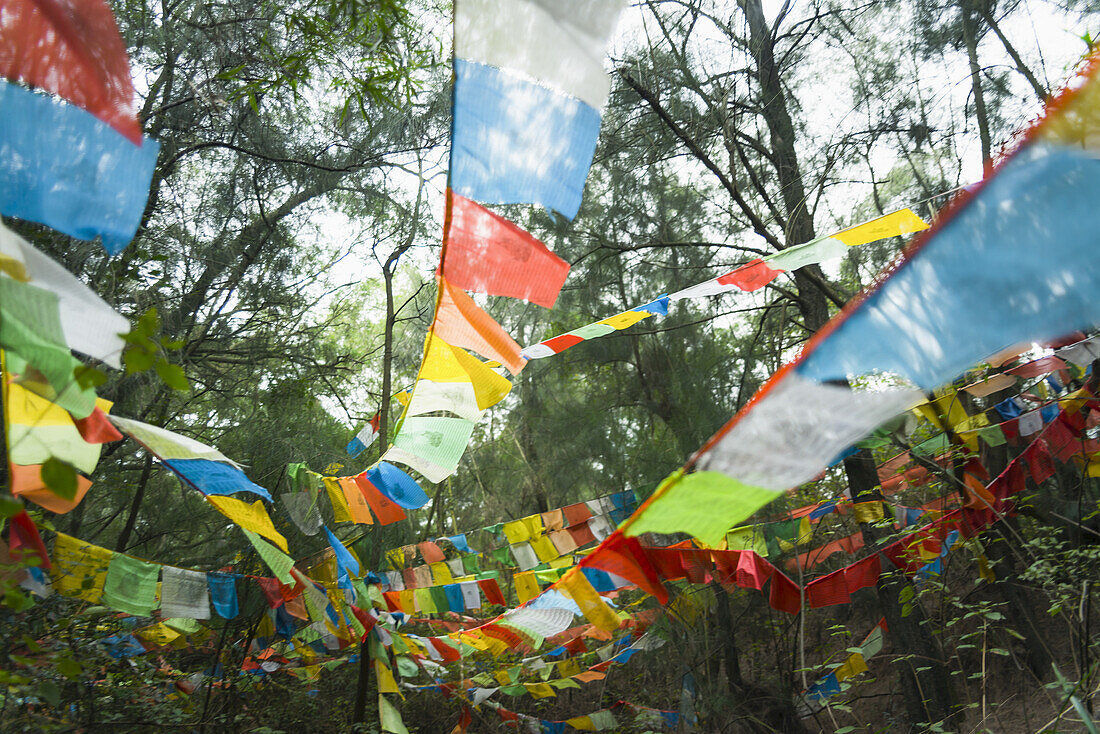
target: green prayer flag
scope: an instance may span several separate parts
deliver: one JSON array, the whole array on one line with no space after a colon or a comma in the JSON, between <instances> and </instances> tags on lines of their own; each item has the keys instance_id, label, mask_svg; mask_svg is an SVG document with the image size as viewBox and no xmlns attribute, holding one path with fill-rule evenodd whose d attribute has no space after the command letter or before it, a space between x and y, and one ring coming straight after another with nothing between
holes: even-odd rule
<instances>
[{"instance_id":1,"label":"green prayer flag","mask_svg":"<svg viewBox=\"0 0 1100 734\"><path fill-rule=\"evenodd\" d=\"M516 685L504 686L499 689L504 694L515 697L525 695L527 694L527 690L521 683Z\"/></svg>"},{"instance_id":2,"label":"green prayer flag","mask_svg":"<svg viewBox=\"0 0 1100 734\"><path fill-rule=\"evenodd\" d=\"M571 678L563 678L549 681L550 685L557 689L574 688L578 688L582 687L576 681Z\"/></svg>"},{"instance_id":3,"label":"green prayer flag","mask_svg":"<svg viewBox=\"0 0 1100 734\"><path fill-rule=\"evenodd\" d=\"M475 423L464 418L431 416L413 416L406 418L399 432L394 438L393 446L452 471L456 468L469 442Z\"/></svg>"},{"instance_id":4,"label":"green prayer flag","mask_svg":"<svg viewBox=\"0 0 1100 734\"><path fill-rule=\"evenodd\" d=\"M792 247L785 249L780 252L765 259L767 266L773 269L789 271L795 270L810 264L818 263L845 255L849 247L839 240L829 237L824 237Z\"/></svg>"},{"instance_id":5,"label":"green prayer flag","mask_svg":"<svg viewBox=\"0 0 1100 734\"><path fill-rule=\"evenodd\" d=\"M289 571L294 567L294 561L286 554L264 540L257 534L242 527L241 529L252 543L260 557L268 566L279 581L285 584L293 584L294 581Z\"/></svg>"},{"instance_id":6,"label":"green prayer flag","mask_svg":"<svg viewBox=\"0 0 1100 734\"><path fill-rule=\"evenodd\" d=\"M510 551L508 547L494 549L492 552L494 559L499 563L507 567L513 566L514 564Z\"/></svg>"},{"instance_id":7,"label":"green prayer flag","mask_svg":"<svg viewBox=\"0 0 1100 734\"><path fill-rule=\"evenodd\" d=\"M83 364L74 358L65 340L59 313L59 299L55 293L6 277L0 279L0 346L17 355L45 377L53 394L43 394L31 381L20 384L56 403L79 419L91 414L95 406L95 393L93 388L82 390L76 382L73 371ZM16 373L15 365L9 362L9 371Z\"/></svg>"},{"instance_id":8,"label":"green prayer flag","mask_svg":"<svg viewBox=\"0 0 1100 734\"><path fill-rule=\"evenodd\" d=\"M140 560L117 552L112 556L109 564L104 587L102 602L113 609L137 616L151 616L157 604L156 592L160 569L159 565Z\"/></svg>"},{"instance_id":9,"label":"green prayer flag","mask_svg":"<svg viewBox=\"0 0 1100 734\"><path fill-rule=\"evenodd\" d=\"M941 433L914 446L911 450L912 452L922 456L934 456L946 452L950 447L950 439L946 433Z\"/></svg>"},{"instance_id":10,"label":"green prayer flag","mask_svg":"<svg viewBox=\"0 0 1100 734\"><path fill-rule=\"evenodd\" d=\"M409 734L407 729L399 712L385 697L383 694L379 694L378 700L379 716L382 730L394 734Z\"/></svg>"},{"instance_id":11,"label":"green prayer flag","mask_svg":"<svg viewBox=\"0 0 1100 734\"><path fill-rule=\"evenodd\" d=\"M779 557L783 550L779 543L780 539L793 545L797 537L801 520L787 520L768 523L764 525L763 532L769 558Z\"/></svg>"},{"instance_id":12,"label":"green prayer flag","mask_svg":"<svg viewBox=\"0 0 1100 734\"><path fill-rule=\"evenodd\" d=\"M445 591L442 586L433 586L429 588L433 603L439 613L443 613L447 611L465 611L463 610L450 610L448 599Z\"/></svg>"},{"instance_id":13,"label":"green prayer flag","mask_svg":"<svg viewBox=\"0 0 1100 734\"><path fill-rule=\"evenodd\" d=\"M993 425L983 428L978 431L978 436L991 447L996 447L1006 443L1006 439L1003 431L999 425Z\"/></svg>"},{"instance_id":14,"label":"green prayer flag","mask_svg":"<svg viewBox=\"0 0 1100 734\"><path fill-rule=\"evenodd\" d=\"M462 562L464 570L466 574L476 574L480 572L479 554L470 554L462 556Z\"/></svg>"},{"instance_id":15,"label":"green prayer flag","mask_svg":"<svg viewBox=\"0 0 1100 734\"><path fill-rule=\"evenodd\" d=\"M395 660L397 669L402 678L413 678L417 677L420 671L416 663L412 658L405 656L396 656Z\"/></svg>"},{"instance_id":16,"label":"green prayer flag","mask_svg":"<svg viewBox=\"0 0 1100 734\"><path fill-rule=\"evenodd\" d=\"M624 532L629 536L636 536L648 532L668 533L681 532L688 533L709 545L717 545L723 538L727 530L750 516L767 503L781 496L782 492L751 486L718 472L703 471L685 475L678 471L666 478L657 492L665 491Z\"/></svg>"}]
</instances>

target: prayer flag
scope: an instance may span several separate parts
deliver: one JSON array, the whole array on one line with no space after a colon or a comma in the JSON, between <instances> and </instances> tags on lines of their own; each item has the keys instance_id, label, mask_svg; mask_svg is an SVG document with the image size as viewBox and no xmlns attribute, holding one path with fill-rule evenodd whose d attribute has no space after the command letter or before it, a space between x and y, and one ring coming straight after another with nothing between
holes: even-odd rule
<instances>
[{"instance_id":1,"label":"prayer flag","mask_svg":"<svg viewBox=\"0 0 1100 734\"><path fill-rule=\"evenodd\" d=\"M289 551L286 538L276 530L270 517L263 503L258 500L249 504L231 497L219 496L206 496L207 501L211 504L220 512L240 527L258 534L274 542L284 553Z\"/></svg>"},{"instance_id":2,"label":"prayer flag","mask_svg":"<svg viewBox=\"0 0 1100 734\"><path fill-rule=\"evenodd\" d=\"M404 508L413 509L424 506L428 501L428 497L416 482L403 471L389 463L382 461L366 470L365 474L370 484L396 504Z\"/></svg>"},{"instance_id":3,"label":"prayer flag","mask_svg":"<svg viewBox=\"0 0 1100 734\"><path fill-rule=\"evenodd\" d=\"M88 111L129 139L134 145L141 145L141 130L136 116L137 108L126 49L109 6L104 0L71 0L67 2L17 2L4 5L4 21L0 26L0 76L45 89Z\"/></svg>"},{"instance_id":4,"label":"prayer flag","mask_svg":"<svg viewBox=\"0 0 1100 734\"><path fill-rule=\"evenodd\" d=\"M81 240L101 237L104 248L112 255L121 251L135 234L146 203L159 148L158 142L145 137L138 147L83 110L6 82L0 82L0 107L5 113L0 119L0 213L41 223Z\"/></svg>"},{"instance_id":5,"label":"prayer flag","mask_svg":"<svg viewBox=\"0 0 1100 734\"><path fill-rule=\"evenodd\" d=\"M53 561L52 577L54 589L58 594L77 597L93 604L99 603L102 595L109 563L113 555L111 551L93 545L62 533L57 533L54 544L52 557Z\"/></svg>"},{"instance_id":6,"label":"prayer flag","mask_svg":"<svg viewBox=\"0 0 1100 734\"><path fill-rule=\"evenodd\" d=\"M464 290L523 299L551 309L570 269L568 263L552 253L544 244L511 222L468 199L447 190L450 201L450 223L446 230L446 245L440 270L448 282Z\"/></svg>"},{"instance_id":7,"label":"prayer flag","mask_svg":"<svg viewBox=\"0 0 1100 734\"><path fill-rule=\"evenodd\" d=\"M376 414L367 425L363 427L346 447L346 451L352 458L356 457L373 444L378 434L380 419L380 415Z\"/></svg>"},{"instance_id":8,"label":"prayer flag","mask_svg":"<svg viewBox=\"0 0 1100 734\"><path fill-rule=\"evenodd\" d=\"M137 616L151 616L157 602L157 583L160 569L159 565L140 560L117 552L110 558L102 598L104 604L120 611Z\"/></svg>"},{"instance_id":9,"label":"prayer flag","mask_svg":"<svg viewBox=\"0 0 1100 734\"><path fill-rule=\"evenodd\" d=\"M162 568L161 611L162 616L170 618L210 619L210 613L207 574L168 566Z\"/></svg>"},{"instance_id":10,"label":"prayer flag","mask_svg":"<svg viewBox=\"0 0 1100 734\"><path fill-rule=\"evenodd\" d=\"M441 276L438 280L440 290L438 306L431 332L452 346L469 348L488 358L497 360L514 375L519 373L524 365L519 346L503 329L462 290L449 283Z\"/></svg>"}]
</instances>

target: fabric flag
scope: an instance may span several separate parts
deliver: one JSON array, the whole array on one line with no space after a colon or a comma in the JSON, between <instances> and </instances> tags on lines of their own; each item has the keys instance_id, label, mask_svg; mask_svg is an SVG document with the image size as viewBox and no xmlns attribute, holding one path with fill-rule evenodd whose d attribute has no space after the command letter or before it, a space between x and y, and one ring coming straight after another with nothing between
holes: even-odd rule
<instances>
[{"instance_id":1,"label":"fabric flag","mask_svg":"<svg viewBox=\"0 0 1100 734\"><path fill-rule=\"evenodd\" d=\"M346 447L346 451L352 458L356 457L373 444L378 434L380 419L380 414L376 414L369 423L361 429Z\"/></svg>"},{"instance_id":2,"label":"fabric flag","mask_svg":"<svg viewBox=\"0 0 1100 734\"><path fill-rule=\"evenodd\" d=\"M59 459L88 474L94 470L100 457L100 444L86 442L69 413L58 406L19 385L9 382L5 372L4 401L9 458L12 463L25 466L42 464L52 457ZM97 406L108 411L112 404L104 400L97 400Z\"/></svg>"},{"instance_id":3,"label":"fabric flag","mask_svg":"<svg viewBox=\"0 0 1100 734\"><path fill-rule=\"evenodd\" d=\"M335 482L339 489L346 503L351 521L360 524L373 524L374 520L371 514L369 504L361 491L354 477L340 477L336 478L325 478L326 489L330 486L330 481Z\"/></svg>"},{"instance_id":4,"label":"fabric flag","mask_svg":"<svg viewBox=\"0 0 1100 734\"><path fill-rule=\"evenodd\" d=\"M239 526L264 537L275 543L284 553L288 551L288 545L285 537L276 530L270 517L263 503L258 500L249 504L231 497L219 496L207 496L207 501L228 518Z\"/></svg>"},{"instance_id":5,"label":"fabric flag","mask_svg":"<svg viewBox=\"0 0 1100 734\"><path fill-rule=\"evenodd\" d=\"M112 255L121 251L135 234L149 194L149 189L160 144L146 137L138 147L83 110L6 82L0 82L0 108L5 112L0 121L0 213L41 223L76 238L88 240L101 237L104 248Z\"/></svg>"},{"instance_id":6,"label":"fabric flag","mask_svg":"<svg viewBox=\"0 0 1100 734\"><path fill-rule=\"evenodd\" d=\"M157 597L157 583L160 569L159 565L140 560L117 552L111 558L108 568L101 601L106 605L123 612L137 616L150 616L156 607Z\"/></svg>"},{"instance_id":7,"label":"fabric flag","mask_svg":"<svg viewBox=\"0 0 1100 734\"><path fill-rule=\"evenodd\" d=\"M646 509L624 532L629 536L636 536L648 532L668 533L686 532L708 545L717 545L725 536L728 529L752 514L760 507L776 498L780 493L773 490L747 485L725 474L711 471L703 471L684 475L678 471L665 480L654 494L654 499ZM707 507L707 513L697 512L700 507Z\"/></svg>"},{"instance_id":8,"label":"fabric flag","mask_svg":"<svg viewBox=\"0 0 1100 734\"><path fill-rule=\"evenodd\" d=\"M429 332L426 339L424 355L415 385L404 415L408 417L443 411L449 412L472 421L478 420L485 409L500 402L511 389L511 383L504 377L464 350L448 344L436 334Z\"/></svg>"},{"instance_id":9,"label":"fabric flag","mask_svg":"<svg viewBox=\"0 0 1100 734\"><path fill-rule=\"evenodd\" d=\"M262 539L257 533L242 527L242 531L253 545L260 557L270 569L278 580L285 584L290 584L294 583L291 573L295 562L287 555Z\"/></svg>"},{"instance_id":10,"label":"fabric flag","mask_svg":"<svg viewBox=\"0 0 1100 734\"><path fill-rule=\"evenodd\" d=\"M269 502L273 501L267 490L251 482L237 465L214 448L175 433L131 419L111 415L111 420L119 429L139 442L176 474L205 495L223 495L246 491L256 494Z\"/></svg>"},{"instance_id":11,"label":"fabric flag","mask_svg":"<svg viewBox=\"0 0 1100 734\"><path fill-rule=\"evenodd\" d=\"M141 134L126 48L108 4L103 0L76 0L72 2L18 2L5 4L4 21L0 26L0 76L45 89L88 111L129 139L135 145L141 145Z\"/></svg>"},{"instance_id":12,"label":"fabric flag","mask_svg":"<svg viewBox=\"0 0 1100 734\"><path fill-rule=\"evenodd\" d=\"M212 572L207 574L207 580L209 588L211 601L215 610L222 617L226 619L235 618L239 612L238 599L236 588L236 575Z\"/></svg>"},{"instance_id":13,"label":"fabric flag","mask_svg":"<svg viewBox=\"0 0 1100 734\"><path fill-rule=\"evenodd\" d=\"M58 314L63 342L70 348L100 360L115 368L121 368L121 354L125 344L119 335L131 331L129 322L112 308L90 288L53 259L42 253L12 231L0 224L0 272L54 294L58 300ZM0 47L0 56L5 52Z\"/></svg>"},{"instance_id":14,"label":"fabric flag","mask_svg":"<svg viewBox=\"0 0 1100 734\"><path fill-rule=\"evenodd\" d=\"M472 434L475 423L464 418L435 416L406 416L397 435L394 439L393 446L410 455L423 459L425 463L408 464L434 483L438 483L455 472Z\"/></svg>"},{"instance_id":15,"label":"fabric flag","mask_svg":"<svg viewBox=\"0 0 1100 734\"><path fill-rule=\"evenodd\" d=\"M161 603L161 615L168 618L210 619L210 608L206 573L197 572L164 565L162 572Z\"/></svg>"},{"instance_id":16,"label":"fabric flag","mask_svg":"<svg viewBox=\"0 0 1100 734\"><path fill-rule=\"evenodd\" d=\"M322 521L317 496L307 492L292 492L279 495L286 513L303 534L312 536L319 532Z\"/></svg>"},{"instance_id":17,"label":"fabric flag","mask_svg":"<svg viewBox=\"0 0 1100 734\"><path fill-rule=\"evenodd\" d=\"M34 557L38 558L36 567L48 570L52 567L48 555L36 526L26 511L22 510L10 520L9 531L9 546L11 558L16 561L24 563L29 566L34 566Z\"/></svg>"},{"instance_id":18,"label":"fabric flag","mask_svg":"<svg viewBox=\"0 0 1100 734\"><path fill-rule=\"evenodd\" d=\"M428 501L428 497L416 482L403 471L389 463L382 461L365 471L365 475L370 484L392 501L401 507L408 509L423 507Z\"/></svg>"},{"instance_id":19,"label":"fabric flag","mask_svg":"<svg viewBox=\"0 0 1100 734\"><path fill-rule=\"evenodd\" d=\"M451 186L456 193L474 200L494 204L531 203L559 212L571 221L579 211L584 185L595 149L601 117L597 110L577 99L493 66L454 58L455 81L450 172ZM491 17L499 17L499 13L492 11Z\"/></svg>"},{"instance_id":20,"label":"fabric flag","mask_svg":"<svg viewBox=\"0 0 1100 734\"><path fill-rule=\"evenodd\" d=\"M401 507L384 495L371 481L365 472L354 477L357 485L365 498L380 525L387 525L405 519L406 515Z\"/></svg>"},{"instance_id":21,"label":"fabric flag","mask_svg":"<svg viewBox=\"0 0 1100 734\"><path fill-rule=\"evenodd\" d=\"M1028 143L1003 163L879 288L864 299L808 355L798 369L804 376L825 380L880 371L900 373L926 389L948 382L972 364L1010 344L1041 339L1100 321L1100 307L1091 296L1100 284L1100 266L1084 255L1097 238L1089 223L1099 188L1100 164L1094 149L1100 96L1095 78L1089 78L1039 124ZM990 302L1003 303L1001 308L989 309Z\"/></svg>"},{"instance_id":22,"label":"fabric flag","mask_svg":"<svg viewBox=\"0 0 1100 734\"><path fill-rule=\"evenodd\" d=\"M551 309L570 269L568 263L552 253L544 244L514 224L468 199L447 190L450 206L450 222L446 230L446 245L440 271L451 284L468 291L519 298Z\"/></svg>"},{"instance_id":23,"label":"fabric flag","mask_svg":"<svg viewBox=\"0 0 1100 734\"><path fill-rule=\"evenodd\" d=\"M51 573L54 589L58 594L80 598L92 604L99 604L103 592L108 566L114 554L110 551L90 544L62 533L57 533L52 554L53 568Z\"/></svg>"},{"instance_id":24,"label":"fabric flag","mask_svg":"<svg viewBox=\"0 0 1100 734\"><path fill-rule=\"evenodd\" d=\"M82 366L71 354L65 339L60 317L59 297L53 292L0 275L0 347L10 350L6 360L8 372L18 376L24 386L55 403L78 419L88 417L95 408L95 389L80 387L74 376L74 370Z\"/></svg>"},{"instance_id":25,"label":"fabric flag","mask_svg":"<svg viewBox=\"0 0 1100 734\"><path fill-rule=\"evenodd\" d=\"M452 346L469 348L485 357L499 361L514 375L519 373L524 365L519 346L505 331L461 289L452 285L441 276L438 280L439 286L439 301L431 331Z\"/></svg>"},{"instance_id":26,"label":"fabric flag","mask_svg":"<svg viewBox=\"0 0 1100 734\"><path fill-rule=\"evenodd\" d=\"M335 555L337 565L341 575L345 577L352 576L358 576L360 572L360 567L358 562L331 530L324 526L322 526L331 547Z\"/></svg>"},{"instance_id":27,"label":"fabric flag","mask_svg":"<svg viewBox=\"0 0 1100 734\"><path fill-rule=\"evenodd\" d=\"M565 575L557 584L559 590L569 595L577 604L588 621L607 632L612 632L620 626L620 620L595 591L583 573L575 569Z\"/></svg>"},{"instance_id":28,"label":"fabric flag","mask_svg":"<svg viewBox=\"0 0 1100 734\"><path fill-rule=\"evenodd\" d=\"M380 720L382 731L394 734L408 734L408 731L398 710L386 699L385 695L380 693L378 697L378 705Z\"/></svg>"}]
</instances>

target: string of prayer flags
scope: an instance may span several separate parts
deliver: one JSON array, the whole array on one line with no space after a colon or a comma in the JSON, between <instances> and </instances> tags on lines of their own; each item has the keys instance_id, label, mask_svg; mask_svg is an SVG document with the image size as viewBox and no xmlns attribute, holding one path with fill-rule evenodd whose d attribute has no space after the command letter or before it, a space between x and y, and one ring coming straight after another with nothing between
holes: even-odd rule
<instances>
[{"instance_id":1,"label":"string of prayer flags","mask_svg":"<svg viewBox=\"0 0 1100 734\"><path fill-rule=\"evenodd\" d=\"M0 213L44 224L78 239L90 240L100 236L104 248L112 255L121 251L135 235L148 198L152 176L159 151L159 143L146 137L138 146L85 111L7 82L0 81L0 108L6 112L0 120Z\"/></svg>"},{"instance_id":2,"label":"string of prayer flags","mask_svg":"<svg viewBox=\"0 0 1100 734\"><path fill-rule=\"evenodd\" d=\"M470 0L455 6L454 97L450 183L456 193L484 203L533 203L558 212L570 219L576 216L599 130L600 110L610 87L601 61L622 3L585 0L564 5L515 1Z\"/></svg>"},{"instance_id":3,"label":"string of prayer flags","mask_svg":"<svg viewBox=\"0 0 1100 734\"><path fill-rule=\"evenodd\" d=\"M81 280L5 226L0 223L0 277L6 276L52 293L56 296L62 341L71 349L98 359L115 368L121 368L121 354L125 345L120 335L130 330L129 322L112 308Z\"/></svg>"},{"instance_id":4,"label":"string of prayer flags","mask_svg":"<svg viewBox=\"0 0 1100 734\"><path fill-rule=\"evenodd\" d=\"M141 145L141 134L126 48L108 4L103 0L77 0L61 4L28 2L18 2L5 5L4 21L0 28L0 76L48 90L98 117L136 145Z\"/></svg>"},{"instance_id":5,"label":"string of prayer flags","mask_svg":"<svg viewBox=\"0 0 1100 734\"><path fill-rule=\"evenodd\" d=\"M551 309L569 272L569 264L552 253L544 244L511 222L468 199L448 190L450 221L446 229L447 244L439 270L450 283L464 290L522 299Z\"/></svg>"},{"instance_id":6,"label":"string of prayer flags","mask_svg":"<svg viewBox=\"0 0 1100 734\"><path fill-rule=\"evenodd\" d=\"M258 500L249 504L231 497L210 495L205 499L220 512L243 529L250 531L270 540L278 546L284 553L289 552L286 538L276 530L272 521L263 503Z\"/></svg>"},{"instance_id":7,"label":"string of prayer flags","mask_svg":"<svg viewBox=\"0 0 1100 734\"><path fill-rule=\"evenodd\" d=\"M243 491L252 492L271 503L271 497L267 490L251 482L238 466L216 449L184 436L131 419L110 416L111 420L119 429L139 442L174 473L205 495L225 495Z\"/></svg>"},{"instance_id":8,"label":"string of prayer flags","mask_svg":"<svg viewBox=\"0 0 1100 734\"><path fill-rule=\"evenodd\" d=\"M349 443L346 448L346 452L353 458L357 457L371 445L373 444L378 434L380 422L380 414L376 414L367 425L362 428Z\"/></svg>"},{"instance_id":9,"label":"string of prayer flags","mask_svg":"<svg viewBox=\"0 0 1100 734\"><path fill-rule=\"evenodd\" d=\"M927 224L909 209L902 209L823 238L789 248L763 259L758 258L717 277L664 296L653 302L524 348L521 353L529 359L543 358L557 354L582 341L606 335L628 327L650 314L667 314L669 302L717 295L732 291L750 292L762 288L782 273L841 256L852 246L867 244L884 238L917 232L928 228Z\"/></svg>"}]
</instances>

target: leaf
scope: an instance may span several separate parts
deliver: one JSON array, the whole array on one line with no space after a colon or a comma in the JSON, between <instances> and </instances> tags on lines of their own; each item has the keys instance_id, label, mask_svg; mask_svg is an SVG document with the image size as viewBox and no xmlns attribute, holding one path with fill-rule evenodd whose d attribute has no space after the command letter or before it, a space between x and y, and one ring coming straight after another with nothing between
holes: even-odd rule
<instances>
[{"instance_id":1,"label":"leaf","mask_svg":"<svg viewBox=\"0 0 1100 734\"><path fill-rule=\"evenodd\" d=\"M59 705L60 701L60 689L52 680L43 680L38 687L38 693L39 697L46 701L49 705L55 707Z\"/></svg>"},{"instance_id":2,"label":"leaf","mask_svg":"<svg viewBox=\"0 0 1100 734\"><path fill-rule=\"evenodd\" d=\"M106 374L97 368L86 365L80 365L74 369L74 377L81 389L96 388L106 383L108 378Z\"/></svg>"},{"instance_id":3,"label":"leaf","mask_svg":"<svg viewBox=\"0 0 1100 734\"><path fill-rule=\"evenodd\" d=\"M77 474L75 469L70 465L54 457L50 457L42 466L41 477L46 486L49 490L63 499L70 500L75 498L77 490Z\"/></svg>"},{"instance_id":4,"label":"leaf","mask_svg":"<svg viewBox=\"0 0 1100 734\"><path fill-rule=\"evenodd\" d=\"M14 516L23 510L23 505L19 500L0 497L0 518L9 518Z\"/></svg>"},{"instance_id":5,"label":"leaf","mask_svg":"<svg viewBox=\"0 0 1100 734\"><path fill-rule=\"evenodd\" d=\"M123 354L123 360L125 367L125 371L129 374L143 372L153 367L156 357L155 351L151 350L140 344L131 344L125 350Z\"/></svg>"},{"instance_id":6,"label":"leaf","mask_svg":"<svg viewBox=\"0 0 1100 734\"><path fill-rule=\"evenodd\" d=\"M163 359L159 359L156 364L156 370L163 382L173 389L181 392L185 392L189 390L190 386L183 369L178 365L172 364Z\"/></svg>"},{"instance_id":7,"label":"leaf","mask_svg":"<svg viewBox=\"0 0 1100 734\"><path fill-rule=\"evenodd\" d=\"M78 680L83 669L82 665L70 657L66 656L58 659L57 664L57 669L60 674L70 680Z\"/></svg>"},{"instance_id":8,"label":"leaf","mask_svg":"<svg viewBox=\"0 0 1100 734\"><path fill-rule=\"evenodd\" d=\"M899 602L904 603L909 601L913 598L915 594L915 590L913 586L905 586L901 591L899 595Z\"/></svg>"}]
</instances>

